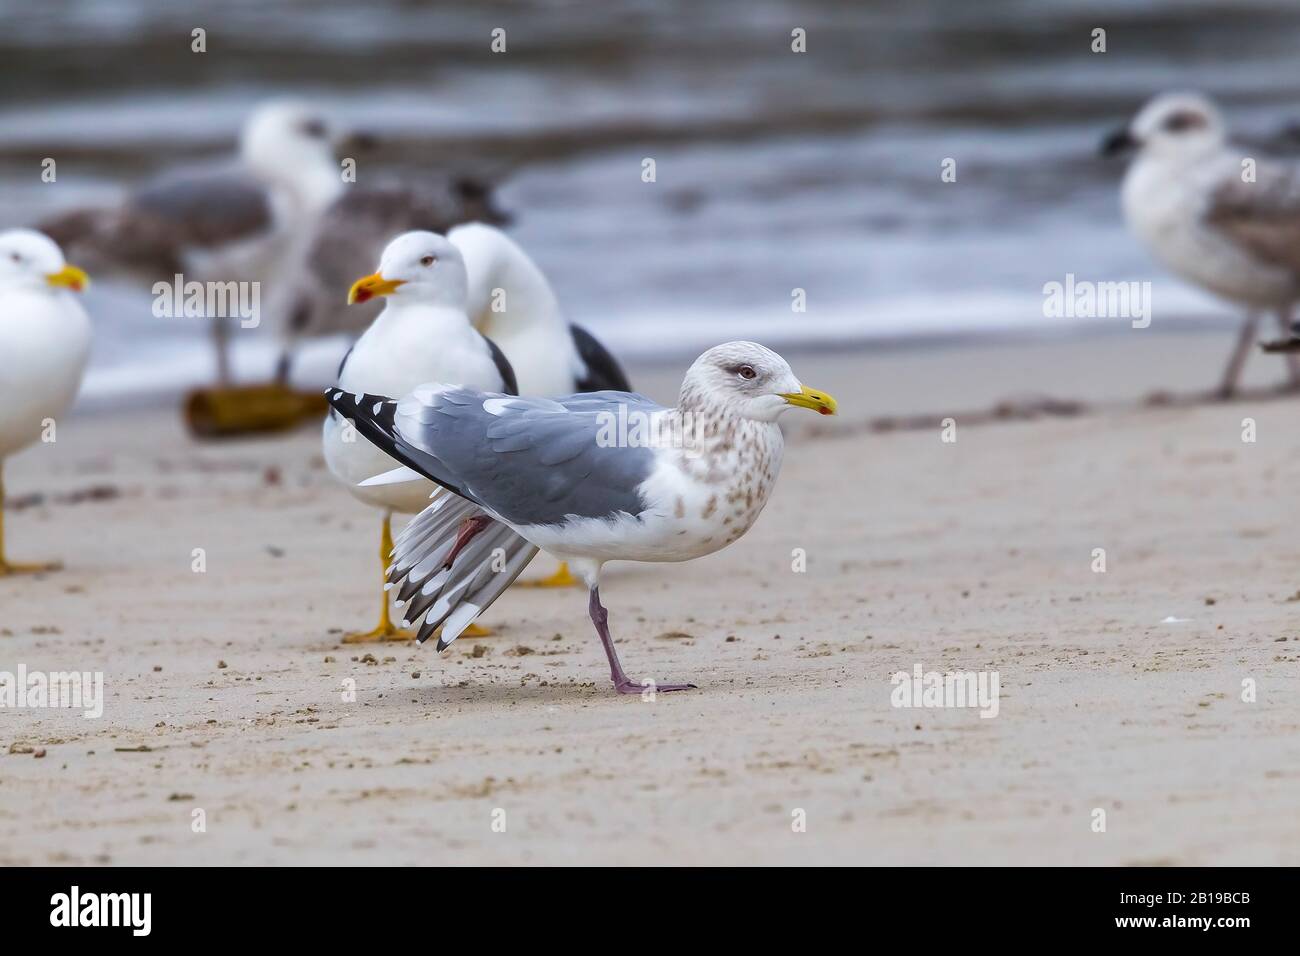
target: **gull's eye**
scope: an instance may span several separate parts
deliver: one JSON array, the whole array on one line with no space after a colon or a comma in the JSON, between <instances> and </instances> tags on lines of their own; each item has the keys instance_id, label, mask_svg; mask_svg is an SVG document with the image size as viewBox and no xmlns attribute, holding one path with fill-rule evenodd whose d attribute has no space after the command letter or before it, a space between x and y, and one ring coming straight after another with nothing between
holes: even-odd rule
<instances>
[{"instance_id":1,"label":"gull's eye","mask_svg":"<svg viewBox=\"0 0 1300 956\"><path fill-rule=\"evenodd\" d=\"M435 256L429 255L425 255L420 261L422 265L427 267L433 265L437 260Z\"/></svg>"},{"instance_id":2,"label":"gull's eye","mask_svg":"<svg viewBox=\"0 0 1300 956\"><path fill-rule=\"evenodd\" d=\"M325 138L327 134L327 129L325 123L318 119L311 119L304 122L301 127L303 133L309 137L319 139Z\"/></svg>"},{"instance_id":3,"label":"gull's eye","mask_svg":"<svg viewBox=\"0 0 1300 956\"><path fill-rule=\"evenodd\" d=\"M11 253L9 258L16 263L20 263L23 261L21 255L16 252Z\"/></svg>"},{"instance_id":4,"label":"gull's eye","mask_svg":"<svg viewBox=\"0 0 1300 956\"><path fill-rule=\"evenodd\" d=\"M757 377L757 373L753 367L749 365L742 365L737 370L737 374L743 379L748 380L752 380Z\"/></svg>"},{"instance_id":5,"label":"gull's eye","mask_svg":"<svg viewBox=\"0 0 1300 956\"><path fill-rule=\"evenodd\" d=\"M1176 133L1206 126L1205 118L1197 113L1189 111L1180 111L1174 113L1167 118L1163 125L1165 130Z\"/></svg>"}]
</instances>

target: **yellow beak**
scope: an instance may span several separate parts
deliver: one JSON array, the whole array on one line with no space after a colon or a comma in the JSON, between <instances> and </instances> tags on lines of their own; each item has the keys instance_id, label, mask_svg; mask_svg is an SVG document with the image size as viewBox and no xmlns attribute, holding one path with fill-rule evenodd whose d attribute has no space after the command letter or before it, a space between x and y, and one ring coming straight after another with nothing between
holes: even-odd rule
<instances>
[{"instance_id":1,"label":"yellow beak","mask_svg":"<svg viewBox=\"0 0 1300 956\"><path fill-rule=\"evenodd\" d=\"M837 413L837 401L827 393L802 386L799 393L784 393L780 395L791 405L812 409L823 415L833 415Z\"/></svg>"},{"instance_id":2,"label":"yellow beak","mask_svg":"<svg viewBox=\"0 0 1300 956\"><path fill-rule=\"evenodd\" d=\"M89 278L83 270L71 265L66 265L59 272L47 274L46 279L50 286L67 288L76 292L82 292L89 284Z\"/></svg>"},{"instance_id":3,"label":"yellow beak","mask_svg":"<svg viewBox=\"0 0 1300 956\"><path fill-rule=\"evenodd\" d=\"M351 288L348 297L348 304L363 303L375 297L390 295L399 287L404 284L406 280L387 280L379 272L355 281Z\"/></svg>"}]
</instances>

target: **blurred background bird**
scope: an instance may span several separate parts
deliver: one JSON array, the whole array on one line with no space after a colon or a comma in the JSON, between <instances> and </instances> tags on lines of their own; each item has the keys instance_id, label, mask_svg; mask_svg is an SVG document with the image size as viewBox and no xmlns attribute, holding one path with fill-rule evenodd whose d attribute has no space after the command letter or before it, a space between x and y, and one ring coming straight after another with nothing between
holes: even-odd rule
<instances>
[{"instance_id":1,"label":"blurred background bird","mask_svg":"<svg viewBox=\"0 0 1300 956\"><path fill-rule=\"evenodd\" d=\"M126 272L149 286L179 274L197 281L244 281L271 284L293 266L300 249L319 218L345 190L335 152L339 138L321 112L299 101L274 101L257 106L243 126L236 155L215 162L169 169L130 192L120 204L101 208L77 208L43 220L39 228L99 272ZM211 317L217 383L227 386L233 384L227 317Z\"/></svg>"},{"instance_id":2,"label":"blurred background bird","mask_svg":"<svg viewBox=\"0 0 1300 956\"><path fill-rule=\"evenodd\" d=\"M1122 186L1123 211L1130 227L1163 263L1180 276L1245 309L1246 315L1217 392L1221 398L1233 396L1263 313L1272 312L1284 337L1290 335L1294 305L1300 294L1300 166L1279 161L1232 144L1221 112L1206 97L1191 93L1170 93L1156 97L1125 127L1110 135L1102 146L1107 156L1134 154ZM1300 388L1300 356L1286 355L1290 389Z\"/></svg>"}]
</instances>

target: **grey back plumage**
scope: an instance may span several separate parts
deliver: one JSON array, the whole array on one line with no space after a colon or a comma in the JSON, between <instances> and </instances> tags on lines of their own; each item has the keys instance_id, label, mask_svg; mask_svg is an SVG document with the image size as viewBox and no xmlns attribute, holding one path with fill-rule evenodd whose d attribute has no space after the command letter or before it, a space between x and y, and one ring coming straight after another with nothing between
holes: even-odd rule
<instances>
[{"instance_id":1,"label":"grey back plumage","mask_svg":"<svg viewBox=\"0 0 1300 956\"><path fill-rule=\"evenodd\" d=\"M153 178L119 206L107 208L79 208L56 214L37 224L40 229L60 244L69 258L97 271L103 269L135 273L149 281L168 278L186 268L186 250L254 239L272 233L275 224L269 196L254 176L241 166L227 164L185 168Z\"/></svg>"},{"instance_id":2,"label":"grey back plumage","mask_svg":"<svg viewBox=\"0 0 1300 956\"><path fill-rule=\"evenodd\" d=\"M619 404L648 414L662 409L644 396L615 392L588 393L552 400L532 398L503 398L484 409L486 394L464 389L420 389L397 404L395 428L411 445L429 454L448 470L458 484L508 522L516 525L561 524L571 517L608 519L621 514L636 516L646 507L637 489L655 467L653 450L642 447L623 447L598 441L610 415L617 422Z\"/></svg>"},{"instance_id":3,"label":"grey back plumage","mask_svg":"<svg viewBox=\"0 0 1300 956\"><path fill-rule=\"evenodd\" d=\"M556 399L520 398L457 387L425 386L395 404L377 396L331 392L330 400L344 417L354 420L361 434L400 461L439 484L475 502L514 525L559 525L571 518L611 519L623 515L638 516L646 506L638 490L656 464L652 448L620 446L603 438L618 435L609 423L618 421L620 406L648 416L664 409L638 394L617 392L586 393Z\"/></svg>"},{"instance_id":4,"label":"grey back plumage","mask_svg":"<svg viewBox=\"0 0 1300 956\"><path fill-rule=\"evenodd\" d=\"M246 239L270 230L274 224L269 194L245 168L233 167L185 170L162 176L140 189L131 199L128 206L137 215L151 216L170 225L179 244L205 246Z\"/></svg>"},{"instance_id":5,"label":"grey back plumage","mask_svg":"<svg viewBox=\"0 0 1300 956\"><path fill-rule=\"evenodd\" d=\"M1293 271L1300 280L1300 166L1261 158L1257 164L1255 181L1247 183L1238 175L1229 176L1211 196L1205 215L1206 224L1219 230L1260 260Z\"/></svg>"}]
</instances>

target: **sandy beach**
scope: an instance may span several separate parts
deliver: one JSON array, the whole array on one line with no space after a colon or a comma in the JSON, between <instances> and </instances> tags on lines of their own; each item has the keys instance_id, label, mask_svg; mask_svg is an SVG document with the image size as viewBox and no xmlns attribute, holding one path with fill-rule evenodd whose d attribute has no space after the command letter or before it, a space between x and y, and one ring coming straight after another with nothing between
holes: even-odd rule
<instances>
[{"instance_id":1,"label":"sandy beach","mask_svg":"<svg viewBox=\"0 0 1300 956\"><path fill-rule=\"evenodd\" d=\"M1143 404L1146 393L1208 388L1229 346L1229 333L1193 329L1000 344L786 354L802 380L839 398L840 419L787 414L787 452L775 494L757 525L735 546L689 565L614 565L602 589L624 664L633 676L695 681L699 690L647 700L614 696L582 592L514 588L485 615L494 636L460 641L444 654L408 644L341 646L342 632L374 623L379 519L332 482L312 428L284 437L199 446L185 437L173 407L81 414L61 424L57 443L25 451L7 468L9 550L19 559L61 557L66 569L37 579L0 579L0 669L103 671L106 701L99 720L58 709L0 711L0 864L471 864L475 863L1300 864L1300 549L1293 525L1300 467L1295 398L1265 397L1183 407ZM1000 712L891 707L891 674L923 670L999 672ZM966 423L967 411L1031 406L1042 395L1088 404L1073 413ZM648 394L670 401L686 361L631 370ZM1278 360L1255 355L1248 376L1256 386L1282 378ZM877 418L930 415L933 427L883 429ZM957 441L941 441L941 418L952 412ZM1243 442L1243 418L1254 419L1257 441Z\"/></svg>"}]
</instances>

